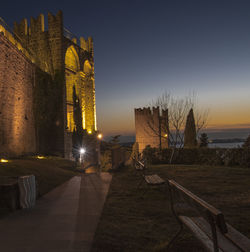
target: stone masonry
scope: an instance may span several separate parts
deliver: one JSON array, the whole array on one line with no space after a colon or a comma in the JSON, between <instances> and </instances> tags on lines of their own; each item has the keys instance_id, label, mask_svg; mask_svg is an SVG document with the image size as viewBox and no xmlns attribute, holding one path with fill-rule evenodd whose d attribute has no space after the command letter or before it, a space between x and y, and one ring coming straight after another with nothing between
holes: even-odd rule
<instances>
[{"instance_id":1,"label":"stone masonry","mask_svg":"<svg viewBox=\"0 0 250 252\"><path fill-rule=\"evenodd\" d=\"M0 122L4 120L0 125L0 153L12 154L16 155L33 152L39 152L39 149L35 149L37 136L34 136L35 125L32 114L33 113L32 94L36 87L33 68L37 68L41 71L48 74L53 78L60 73L64 78L63 88L62 97L62 103L56 119L57 130L53 140L55 144L54 152L68 158L70 157L72 147L71 136L75 126L73 115L73 103L72 99L73 87L75 87L82 111L82 127L90 134L97 132L96 119L95 90L93 41L91 37L85 40L82 36L79 41L68 31L63 27L63 16L60 10L56 15L48 14L48 30L45 30L44 19L44 15L40 14L37 18L31 18L29 27L26 19L14 24L14 30L13 34L0 24L1 41L0 48L0 85L1 91L0 110ZM27 139L22 150L17 148L17 143L22 138ZM30 131L30 137L26 138L26 130ZM14 145L7 144L8 140L16 143ZM18 64L14 62L16 57ZM25 125L28 121L29 126ZM11 111L15 109L16 113ZM16 90L13 94L12 90ZM17 138L17 134L21 135Z\"/></svg>"},{"instance_id":2,"label":"stone masonry","mask_svg":"<svg viewBox=\"0 0 250 252\"><path fill-rule=\"evenodd\" d=\"M135 109L135 123L136 137L136 141L139 146L139 152L141 153L147 145L149 145L154 148L168 148L168 137L169 133L168 118L168 110L162 110L161 113L159 107L153 107L152 111L150 107L146 108L140 109Z\"/></svg>"},{"instance_id":3,"label":"stone masonry","mask_svg":"<svg viewBox=\"0 0 250 252\"><path fill-rule=\"evenodd\" d=\"M19 155L35 152L36 148L35 139L35 134L33 110L33 89L35 68L31 61L20 52L17 47L10 42L4 35L0 33L0 109L0 154Z\"/></svg>"}]
</instances>

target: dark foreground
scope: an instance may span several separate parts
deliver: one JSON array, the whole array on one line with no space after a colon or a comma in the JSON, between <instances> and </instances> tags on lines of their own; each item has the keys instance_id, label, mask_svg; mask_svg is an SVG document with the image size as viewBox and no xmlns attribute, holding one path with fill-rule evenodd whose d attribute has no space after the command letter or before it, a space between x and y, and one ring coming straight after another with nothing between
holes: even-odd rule
<instances>
[{"instance_id":1,"label":"dark foreground","mask_svg":"<svg viewBox=\"0 0 250 252\"><path fill-rule=\"evenodd\" d=\"M17 211L0 220L0 251L10 252L90 252L92 242L96 228L108 190L112 176L109 173L93 174L84 174L74 177L65 183L46 194L37 201L34 208Z\"/></svg>"},{"instance_id":2,"label":"dark foreground","mask_svg":"<svg viewBox=\"0 0 250 252\"><path fill-rule=\"evenodd\" d=\"M150 189L142 199L141 195L145 185L139 190L135 190L140 178L136 175L131 167L126 167L114 174L109 193L95 237L92 251L165 251L166 246L178 229L178 225L170 210L169 198L166 188L162 188L161 191L154 189ZM248 237L250 237L250 186L250 169L242 168L220 167L182 166L174 166L158 165L150 168L150 170L157 173L163 178L175 179L179 183L197 195L223 212L228 223ZM188 230L185 230L172 247L171 251L204 251L196 239L192 236Z\"/></svg>"},{"instance_id":3,"label":"dark foreground","mask_svg":"<svg viewBox=\"0 0 250 252\"><path fill-rule=\"evenodd\" d=\"M80 174L76 170L74 162L57 157L47 157L43 159L38 159L35 157L26 158L11 160L7 163L0 163L0 180L6 176L18 176L31 175L31 174L35 175L38 185L38 189L39 197L47 193L56 187L60 185L74 176ZM9 210L2 206L0 208L0 218L5 216L9 211Z\"/></svg>"}]
</instances>

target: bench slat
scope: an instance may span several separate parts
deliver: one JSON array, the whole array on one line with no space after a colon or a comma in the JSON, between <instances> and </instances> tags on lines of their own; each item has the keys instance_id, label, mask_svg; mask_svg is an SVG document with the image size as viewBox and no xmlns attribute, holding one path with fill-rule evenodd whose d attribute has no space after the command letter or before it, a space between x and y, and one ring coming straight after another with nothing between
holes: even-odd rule
<instances>
[{"instance_id":1,"label":"bench slat","mask_svg":"<svg viewBox=\"0 0 250 252\"><path fill-rule=\"evenodd\" d=\"M217 231L217 239L219 248L223 251L228 252L240 252L242 251L238 248L229 240L218 230ZM212 235L210 224L203 218L201 217L191 217L190 219L194 222L195 222L197 226L204 231L211 240L213 240Z\"/></svg>"},{"instance_id":2,"label":"bench slat","mask_svg":"<svg viewBox=\"0 0 250 252\"><path fill-rule=\"evenodd\" d=\"M201 242L205 247L208 251L214 252L214 248L212 240L208 237L206 233L201 230L189 217L185 216L179 216L179 218L192 232ZM224 252L220 250L219 250L219 252Z\"/></svg>"},{"instance_id":3,"label":"bench slat","mask_svg":"<svg viewBox=\"0 0 250 252\"><path fill-rule=\"evenodd\" d=\"M192 232L202 243L209 251L214 251L213 239L213 235L212 230L215 229L216 230L217 242L219 251L226 252L250 252L250 240L238 231L225 222L223 213L217 209L195 195L171 179L170 181L168 181L170 187L171 199L172 208L175 214L181 222L187 226Z\"/></svg>"},{"instance_id":4,"label":"bench slat","mask_svg":"<svg viewBox=\"0 0 250 252\"><path fill-rule=\"evenodd\" d=\"M227 223L228 233L224 235L230 240L237 246L243 250L241 251L250 251L250 241L247 237L243 235L238 231L228 224Z\"/></svg>"},{"instance_id":5,"label":"bench slat","mask_svg":"<svg viewBox=\"0 0 250 252\"><path fill-rule=\"evenodd\" d=\"M197 196L195 195L191 192L177 183L173 180L169 180L169 185L174 192L174 193L178 195L179 198L185 202L187 202L188 205L193 207L194 209L198 211L201 216L208 220L208 214L206 213L210 212L213 216L216 222L222 233L227 233L227 228L226 223L224 219L224 216L221 211L220 211Z\"/></svg>"},{"instance_id":6,"label":"bench slat","mask_svg":"<svg viewBox=\"0 0 250 252\"><path fill-rule=\"evenodd\" d=\"M152 174L154 175L144 175L144 180L145 178L146 183L154 185L157 185L165 183L165 180L164 180L156 174Z\"/></svg>"}]
</instances>

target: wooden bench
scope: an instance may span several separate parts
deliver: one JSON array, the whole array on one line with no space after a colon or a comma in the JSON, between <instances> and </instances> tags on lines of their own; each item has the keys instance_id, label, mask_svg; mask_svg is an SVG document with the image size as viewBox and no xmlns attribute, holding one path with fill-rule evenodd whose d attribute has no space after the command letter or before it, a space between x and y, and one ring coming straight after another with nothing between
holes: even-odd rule
<instances>
[{"instance_id":1,"label":"wooden bench","mask_svg":"<svg viewBox=\"0 0 250 252\"><path fill-rule=\"evenodd\" d=\"M224 216L222 212L198 197L177 183L173 180L169 180L168 182L170 194L171 206L173 213L180 225L180 230L170 242L168 248L170 247L181 232L183 228L183 224L188 228L203 245L207 251L222 252L237 252L241 251L248 252L250 251L250 240L242 234L227 223L225 221Z\"/></svg>"},{"instance_id":2,"label":"wooden bench","mask_svg":"<svg viewBox=\"0 0 250 252\"><path fill-rule=\"evenodd\" d=\"M141 185L143 181L145 181L147 185L152 186L157 186L162 185L166 183L167 182L163 179L157 174L146 174L146 167L147 169L146 162L143 160L138 160L134 158L133 157L134 167L137 172L141 172L142 179L140 181L137 187L138 190ZM145 190L143 194L147 191Z\"/></svg>"}]
</instances>

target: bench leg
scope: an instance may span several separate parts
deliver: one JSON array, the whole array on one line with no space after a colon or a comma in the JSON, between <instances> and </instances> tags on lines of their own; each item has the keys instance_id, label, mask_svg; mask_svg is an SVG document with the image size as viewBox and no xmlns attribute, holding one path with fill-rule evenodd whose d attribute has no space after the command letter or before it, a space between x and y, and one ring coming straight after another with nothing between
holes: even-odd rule
<instances>
[{"instance_id":1,"label":"bench leg","mask_svg":"<svg viewBox=\"0 0 250 252\"><path fill-rule=\"evenodd\" d=\"M138 190L141 186L142 183L144 179L143 177L138 184L136 190Z\"/></svg>"},{"instance_id":2,"label":"bench leg","mask_svg":"<svg viewBox=\"0 0 250 252\"><path fill-rule=\"evenodd\" d=\"M181 233L183 229L183 224L178 217L178 216L175 211L174 206L173 196L172 194L171 187L168 185L170 200L170 204L171 210L174 216L179 224L180 228L179 230L173 238L172 238L167 247L167 252L171 246L177 238Z\"/></svg>"},{"instance_id":3,"label":"bench leg","mask_svg":"<svg viewBox=\"0 0 250 252\"><path fill-rule=\"evenodd\" d=\"M143 199L145 194L148 190L149 188L149 185L147 185L144 190L141 196Z\"/></svg>"},{"instance_id":4,"label":"bench leg","mask_svg":"<svg viewBox=\"0 0 250 252\"><path fill-rule=\"evenodd\" d=\"M184 224L180 223L180 229L179 230L175 235L170 241L168 244L167 248L166 249L167 252L171 246L175 241L181 233L183 229L183 225Z\"/></svg>"}]
</instances>

